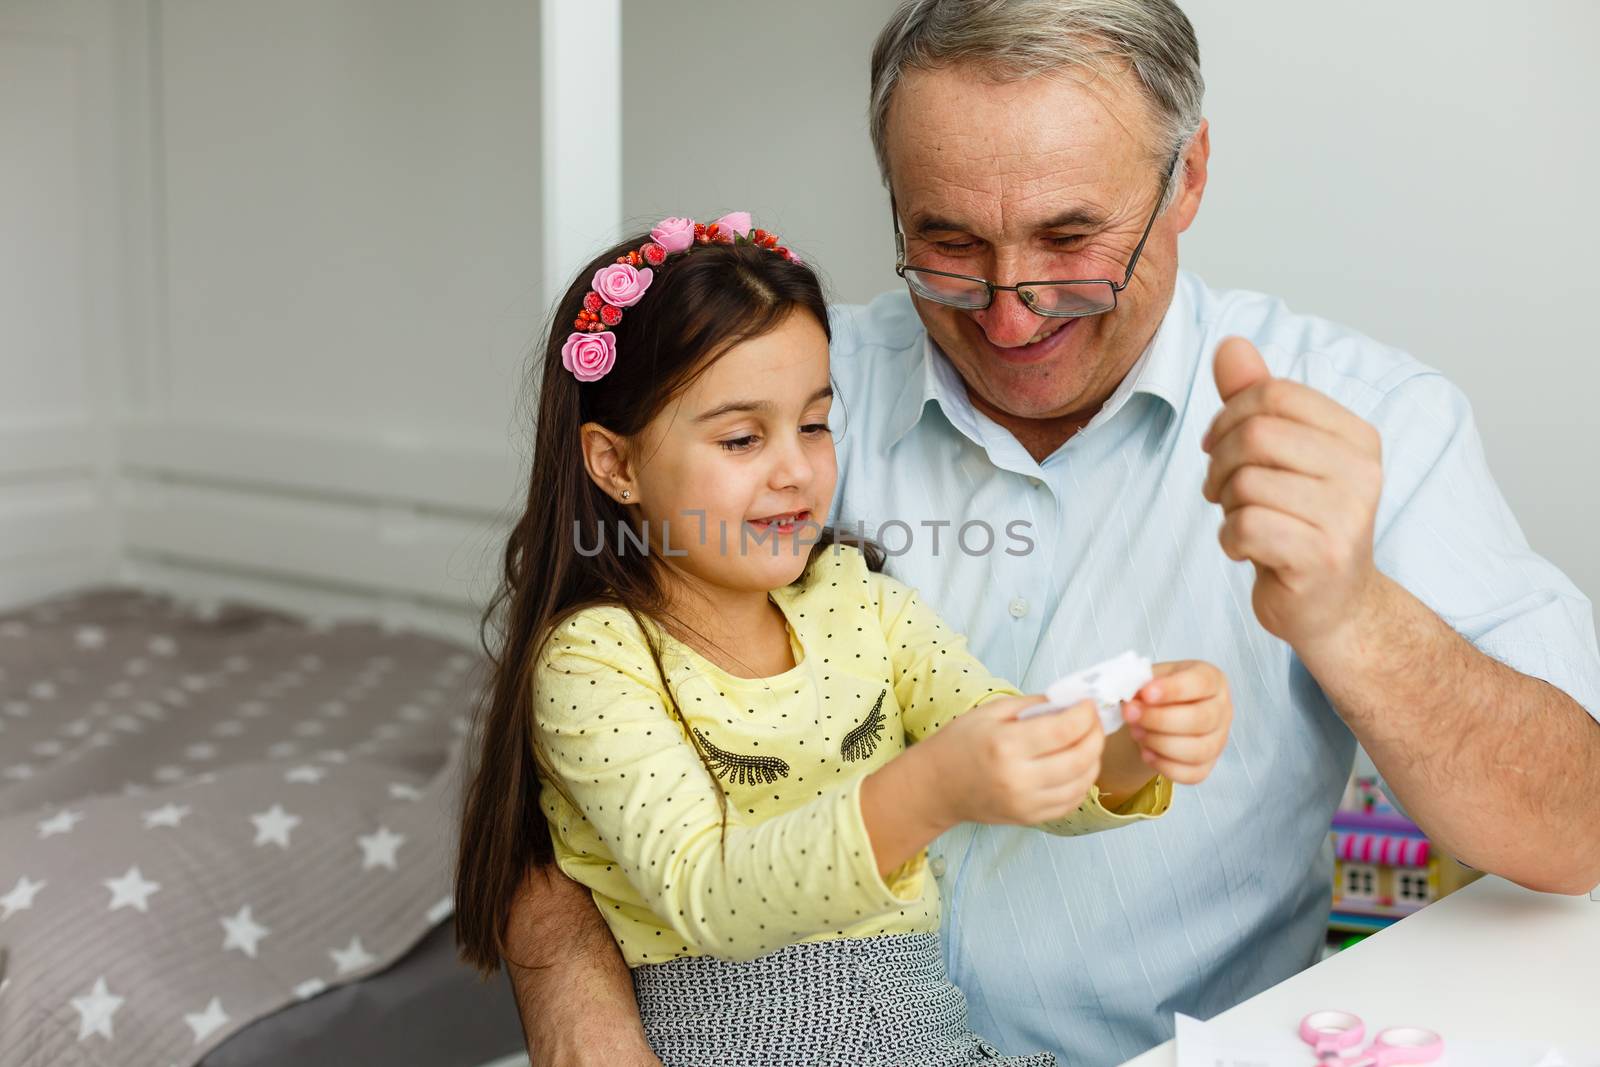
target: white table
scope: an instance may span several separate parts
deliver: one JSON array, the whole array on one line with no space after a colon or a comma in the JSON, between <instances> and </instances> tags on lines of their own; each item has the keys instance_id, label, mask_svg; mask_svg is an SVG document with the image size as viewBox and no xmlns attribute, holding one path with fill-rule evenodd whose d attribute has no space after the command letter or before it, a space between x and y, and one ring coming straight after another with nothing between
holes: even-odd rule
<instances>
[{"instance_id":1,"label":"white table","mask_svg":"<svg viewBox=\"0 0 1600 1067\"><path fill-rule=\"evenodd\" d=\"M1293 1028L1306 1013L1327 1007L1353 1011L1372 1025L1415 1025L1437 1030L1447 1039L1531 1039L1578 1051L1600 1047L1600 903L1587 898L1537 894L1497 878L1486 877L1216 1017L1231 1027L1258 1029ZM1173 1067L1177 1060L1171 1041L1125 1063L1122 1067Z\"/></svg>"}]
</instances>

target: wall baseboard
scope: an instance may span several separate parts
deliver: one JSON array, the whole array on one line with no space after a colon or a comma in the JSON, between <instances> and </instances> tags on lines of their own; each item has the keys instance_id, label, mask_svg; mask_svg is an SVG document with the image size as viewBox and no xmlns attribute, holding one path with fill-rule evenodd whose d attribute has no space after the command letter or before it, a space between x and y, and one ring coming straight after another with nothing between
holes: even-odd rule
<instances>
[{"instance_id":1,"label":"wall baseboard","mask_svg":"<svg viewBox=\"0 0 1600 1067\"><path fill-rule=\"evenodd\" d=\"M522 465L510 450L400 436L376 439L347 437L275 427L125 419L118 428L118 455L127 470L237 486L257 486L283 489L302 496L320 496L372 502L395 502L423 509L489 516L505 511L521 492Z\"/></svg>"},{"instance_id":2,"label":"wall baseboard","mask_svg":"<svg viewBox=\"0 0 1600 1067\"><path fill-rule=\"evenodd\" d=\"M397 505L293 493L288 490L149 479L132 474L127 480L121 517L128 554L192 563L197 566L252 574L260 581L275 575L293 583L456 607L481 601L494 568L495 543L501 535L492 518L433 514Z\"/></svg>"},{"instance_id":3,"label":"wall baseboard","mask_svg":"<svg viewBox=\"0 0 1600 1067\"><path fill-rule=\"evenodd\" d=\"M173 591L224 589L294 610L371 617L459 632L491 594L512 500L519 494L517 460L507 451L416 441L346 439L279 428L129 421L122 424L118 446L125 469L120 514L131 573L148 582L173 581Z\"/></svg>"},{"instance_id":4,"label":"wall baseboard","mask_svg":"<svg viewBox=\"0 0 1600 1067\"><path fill-rule=\"evenodd\" d=\"M63 415L55 417L28 419L0 419L0 483L57 480L65 475L93 473L102 467L110 445L105 430L81 415Z\"/></svg>"},{"instance_id":5,"label":"wall baseboard","mask_svg":"<svg viewBox=\"0 0 1600 1067\"><path fill-rule=\"evenodd\" d=\"M82 417L64 416L56 418L0 421L0 608L42 599L81 585L107 581L114 577L119 539L106 473L100 469L107 444L103 432Z\"/></svg>"},{"instance_id":6,"label":"wall baseboard","mask_svg":"<svg viewBox=\"0 0 1600 1067\"><path fill-rule=\"evenodd\" d=\"M479 611L474 605L447 605L359 589L335 587L316 581L225 566L210 566L193 560L159 557L136 552L123 563L119 584L161 592L201 606L233 601L274 609L320 623L354 620L376 622L382 626L432 634L477 650Z\"/></svg>"}]
</instances>

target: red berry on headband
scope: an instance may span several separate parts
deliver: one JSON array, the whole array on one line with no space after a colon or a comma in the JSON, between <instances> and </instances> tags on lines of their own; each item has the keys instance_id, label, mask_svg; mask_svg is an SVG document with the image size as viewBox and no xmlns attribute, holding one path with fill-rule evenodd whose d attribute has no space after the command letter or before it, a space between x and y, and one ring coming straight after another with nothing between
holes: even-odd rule
<instances>
[{"instance_id":1,"label":"red berry on headband","mask_svg":"<svg viewBox=\"0 0 1600 1067\"><path fill-rule=\"evenodd\" d=\"M593 312L598 312L603 302L597 293L590 291L583 297L583 306L586 311Z\"/></svg>"},{"instance_id":2,"label":"red berry on headband","mask_svg":"<svg viewBox=\"0 0 1600 1067\"><path fill-rule=\"evenodd\" d=\"M604 304L599 311L599 317L601 322L608 326L613 326L620 322L622 318L622 311L618 308L608 304Z\"/></svg>"},{"instance_id":3,"label":"red berry on headband","mask_svg":"<svg viewBox=\"0 0 1600 1067\"><path fill-rule=\"evenodd\" d=\"M652 242L647 244L643 248L643 256L646 262L652 267L660 265L666 257L666 250L658 244Z\"/></svg>"}]
</instances>

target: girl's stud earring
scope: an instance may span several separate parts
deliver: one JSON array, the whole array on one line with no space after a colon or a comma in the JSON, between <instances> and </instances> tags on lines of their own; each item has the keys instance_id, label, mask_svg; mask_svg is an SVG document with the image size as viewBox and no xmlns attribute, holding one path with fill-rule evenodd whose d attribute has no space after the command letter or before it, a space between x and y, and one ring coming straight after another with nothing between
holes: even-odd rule
<instances>
[{"instance_id":1,"label":"girl's stud earring","mask_svg":"<svg viewBox=\"0 0 1600 1067\"><path fill-rule=\"evenodd\" d=\"M631 495L631 491L624 489L621 493L621 498L625 501L629 499Z\"/></svg>"}]
</instances>

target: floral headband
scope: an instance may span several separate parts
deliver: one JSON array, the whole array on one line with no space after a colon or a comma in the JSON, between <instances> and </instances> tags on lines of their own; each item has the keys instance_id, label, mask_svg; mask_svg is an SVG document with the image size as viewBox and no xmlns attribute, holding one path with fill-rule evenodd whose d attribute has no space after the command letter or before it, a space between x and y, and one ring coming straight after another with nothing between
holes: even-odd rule
<instances>
[{"instance_id":1,"label":"floral headband","mask_svg":"<svg viewBox=\"0 0 1600 1067\"><path fill-rule=\"evenodd\" d=\"M707 225L686 218L669 216L650 230L651 240L595 273L571 333L562 348L563 366L583 383L600 379L614 367L617 340L609 328L620 323L624 309L639 302L653 281L654 269L672 255L684 253L696 244L750 244L776 252L796 265L802 262L793 252L778 243L778 236L753 227L749 212L732 212Z\"/></svg>"}]
</instances>

